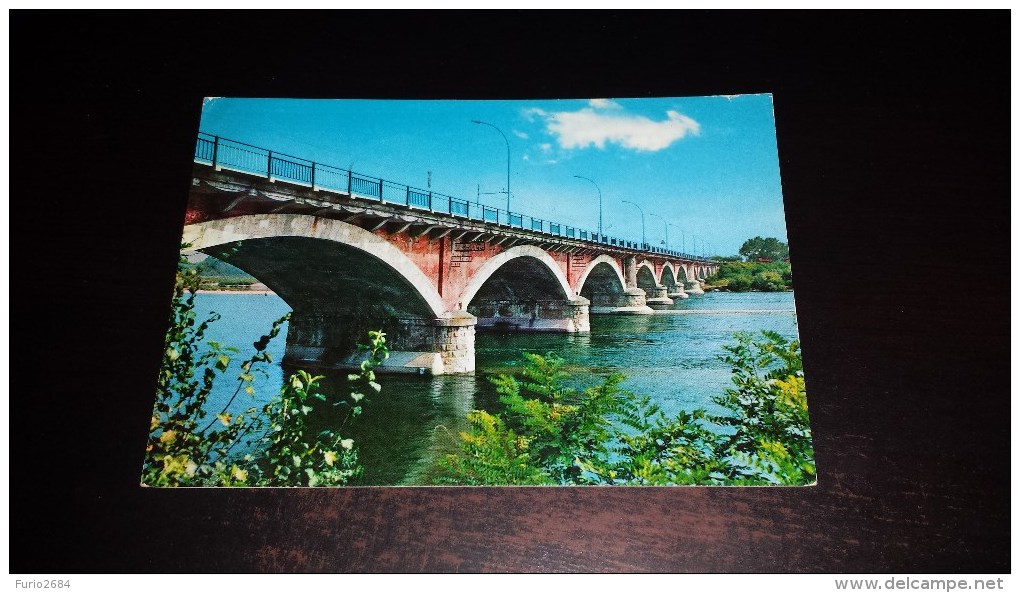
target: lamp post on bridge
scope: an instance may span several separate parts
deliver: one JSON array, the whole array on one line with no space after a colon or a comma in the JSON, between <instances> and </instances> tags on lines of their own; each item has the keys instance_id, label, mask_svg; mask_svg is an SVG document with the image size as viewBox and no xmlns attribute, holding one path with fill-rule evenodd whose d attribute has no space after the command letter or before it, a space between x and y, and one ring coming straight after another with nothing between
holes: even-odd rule
<instances>
[{"instance_id":1,"label":"lamp post on bridge","mask_svg":"<svg viewBox=\"0 0 1020 593\"><path fill-rule=\"evenodd\" d=\"M645 226L643 209L635 203L624 200L622 203L629 204L634 206L638 208L639 212L641 213L642 233L642 246L647 244L645 236Z\"/></svg>"},{"instance_id":2,"label":"lamp post on bridge","mask_svg":"<svg viewBox=\"0 0 1020 593\"><path fill-rule=\"evenodd\" d=\"M586 177L578 175L574 175L575 178L579 178L591 182L596 188L598 192L599 198L599 212L598 227L598 231L600 238L603 234L602 211L602 196L601 191L598 185L592 180Z\"/></svg>"},{"instance_id":3,"label":"lamp post on bridge","mask_svg":"<svg viewBox=\"0 0 1020 593\"><path fill-rule=\"evenodd\" d=\"M668 223L668 226L671 226L676 228L681 232L682 240L681 253L684 253L686 248L685 241L685 234L683 230L679 227L671 223Z\"/></svg>"},{"instance_id":4,"label":"lamp post on bridge","mask_svg":"<svg viewBox=\"0 0 1020 593\"><path fill-rule=\"evenodd\" d=\"M695 257L698 257L698 237L692 236L695 243L695 254L694 252ZM702 238L702 249L701 256L703 260L705 257L705 246L707 242Z\"/></svg>"},{"instance_id":5,"label":"lamp post on bridge","mask_svg":"<svg viewBox=\"0 0 1020 593\"><path fill-rule=\"evenodd\" d=\"M654 213L650 213L650 215L660 219L664 223L665 235L665 241L666 249L669 250L668 227L669 225L664 218Z\"/></svg>"},{"instance_id":6,"label":"lamp post on bridge","mask_svg":"<svg viewBox=\"0 0 1020 593\"><path fill-rule=\"evenodd\" d=\"M510 152L509 143L506 136L499 128L492 124L477 120L471 120L472 123L486 125L496 130L503 138L507 147L507 185L506 189L507 195L507 212L508 220L509 222L510 202L510 198L511 194L510 189Z\"/></svg>"}]
</instances>

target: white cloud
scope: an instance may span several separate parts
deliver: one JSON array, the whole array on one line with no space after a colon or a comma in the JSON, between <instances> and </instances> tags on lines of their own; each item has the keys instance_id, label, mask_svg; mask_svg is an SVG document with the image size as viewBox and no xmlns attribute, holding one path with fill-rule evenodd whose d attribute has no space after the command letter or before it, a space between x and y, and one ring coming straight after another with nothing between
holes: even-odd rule
<instances>
[{"instance_id":1,"label":"white cloud","mask_svg":"<svg viewBox=\"0 0 1020 593\"><path fill-rule=\"evenodd\" d=\"M530 161L530 158L528 154L524 154L522 157L522 160L525 161Z\"/></svg>"},{"instance_id":2,"label":"white cloud","mask_svg":"<svg viewBox=\"0 0 1020 593\"><path fill-rule=\"evenodd\" d=\"M589 106L596 109L622 109L623 107L619 104L611 100L607 99L591 99L589 102Z\"/></svg>"},{"instance_id":3,"label":"white cloud","mask_svg":"<svg viewBox=\"0 0 1020 593\"><path fill-rule=\"evenodd\" d=\"M528 121L531 122L535 121L536 117L545 117L548 113L539 108L531 108L525 109L522 113L523 117Z\"/></svg>"},{"instance_id":4,"label":"white cloud","mask_svg":"<svg viewBox=\"0 0 1020 593\"><path fill-rule=\"evenodd\" d=\"M690 134L695 135L700 134L700 125L689 117L672 110L666 112L666 120L654 121L644 116L624 114L614 108L613 112L598 112L590 106L573 112L556 112L548 113L537 109L527 110L534 115L543 117L546 122L546 130L556 138L560 147L568 149L592 146L602 149L608 143L614 143L624 148L640 151L659 151Z\"/></svg>"},{"instance_id":5,"label":"white cloud","mask_svg":"<svg viewBox=\"0 0 1020 593\"><path fill-rule=\"evenodd\" d=\"M513 130L513 134L522 139L528 139L529 137L527 133L521 131L515 130Z\"/></svg>"},{"instance_id":6,"label":"white cloud","mask_svg":"<svg viewBox=\"0 0 1020 593\"><path fill-rule=\"evenodd\" d=\"M543 143L539 145L539 147L544 153L549 153L552 149L552 145L549 143Z\"/></svg>"}]
</instances>

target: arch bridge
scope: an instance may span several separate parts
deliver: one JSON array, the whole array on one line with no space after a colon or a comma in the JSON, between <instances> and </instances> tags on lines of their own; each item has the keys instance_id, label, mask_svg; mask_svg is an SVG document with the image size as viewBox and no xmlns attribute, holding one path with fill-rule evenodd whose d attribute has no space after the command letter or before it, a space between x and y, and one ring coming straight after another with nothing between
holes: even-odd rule
<instances>
[{"instance_id":1,"label":"arch bridge","mask_svg":"<svg viewBox=\"0 0 1020 593\"><path fill-rule=\"evenodd\" d=\"M222 259L252 275L284 299L293 311L287 335L285 362L308 366L346 367L358 364L355 346L371 328L385 330L392 353L385 370L437 374L474 372L474 330L488 328L510 331L589 332L589 314L649 314L701 289L700 282L717 269L711 260L600 235L569 226L478 205L441 194L389 182L204 134L199 136L183 235L190 248Z\"/></svg>"}]
</instances>

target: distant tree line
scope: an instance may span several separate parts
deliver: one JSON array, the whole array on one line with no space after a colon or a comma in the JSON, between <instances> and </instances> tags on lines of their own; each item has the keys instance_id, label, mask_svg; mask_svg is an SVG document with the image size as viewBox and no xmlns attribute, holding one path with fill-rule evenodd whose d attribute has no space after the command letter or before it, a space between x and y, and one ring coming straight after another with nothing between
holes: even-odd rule
<instances>
[{"instance_id":1,"label":"distant tree line","mask_svg":"<svg viewBox=\"0 0 1020 593\"><path fill-rule=\"evenodd\" d=\"M789 256L789 252L788 245L773 237L765 238L757 236L744 242L738 252L747 262L763 262L763 263L788 260Z\"/></svg>"},{"instance_id":2,"label":"distant tree line","mask_svg":"<svg viewBox=\"0 0 1020 593\"><path fill-rule=\"evenodd\" d=\"M200 288L207 289L213 289L231 286L242 287L247 287L259 281L258 280L235 266L214 257L208 257L202 261L190 265L195 271L201 283Z\"/></svg>"},{"instance_id":3,"label":"distant tree line","mask_svg":"<svg viewBox=\"0 0 1020 593\"><path fill-rule=\"evenodd\" d=\"M718 271L706 281L707 287L711 289L735 292L744 292L751 291L772 292L792 290L792 272L789 262L789 252L788 245L773 237L765 238L757 236L744 242L738 252L741 257L716 257L715 260L720 263Z\"/></svg>"}]
</instances>

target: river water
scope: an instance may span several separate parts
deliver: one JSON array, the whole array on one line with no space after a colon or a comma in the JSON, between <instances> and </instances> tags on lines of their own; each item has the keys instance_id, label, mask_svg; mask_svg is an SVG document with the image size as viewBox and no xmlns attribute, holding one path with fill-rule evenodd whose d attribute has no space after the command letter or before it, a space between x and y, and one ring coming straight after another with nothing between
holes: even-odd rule
<instances>
[{"instance_id":1,"label":"river water","mask_svg":"<svg viewBox=\"0 0 1020 593\"><path fill-rule=\"evenodd\" d=\"M382 392L364 403L364 413L349 428L358 445L365 472L361 485L411 485L427 481L434 458L456 447L457 434L468 427L464 416L473 409L497 410L499 399L486 377L495 373L512 372L522 364L521 352L554 353L564 359L579 388L599 382L599 377L618 371L628 376L622 387L637 393L650 395L667 413L698 408L715 409L710 399L730 386L730 367L718 359L735 332L772 330L790 338L798 337L793 293L708 293L677 301L672 309L645 316L592 316L590 335L477 333L476 338L476 375L427 377L404 375L381 376ZM245 358L253 353L252 344L290 307L274 295L231 293L200 294L196 300L199 315L215 311L223 316L208 331L207 338L240 348ZM267 376L257 378L255 399L241 394L233 404L233 412L261 403L278 392L284 376L296 370L276 364L265 368ZM342 393L347 372L316 372L327 375L322 384L327 393ZM235 390L226 380L220 381L209 405L219 411ZM275 361L282 360L285 347L285 331L269 345ZM238 375L239 360L235 360L224 379Z\"/></svg>"}]
</instances>

